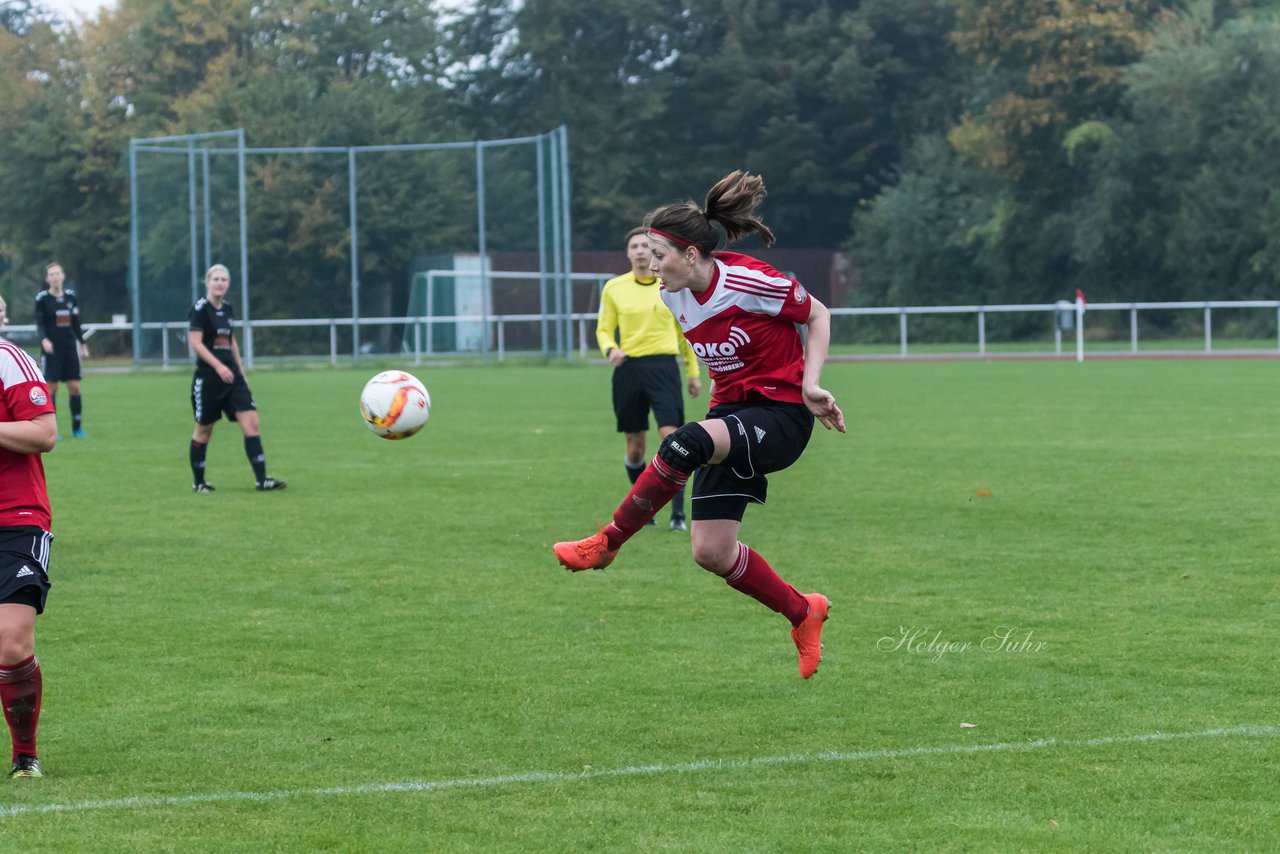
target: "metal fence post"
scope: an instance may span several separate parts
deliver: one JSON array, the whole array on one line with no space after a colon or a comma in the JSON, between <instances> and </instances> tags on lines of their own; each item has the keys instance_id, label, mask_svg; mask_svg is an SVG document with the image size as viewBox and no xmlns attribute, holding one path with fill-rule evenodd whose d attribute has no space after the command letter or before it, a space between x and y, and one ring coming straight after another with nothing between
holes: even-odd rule
<instances>
[{"instance_id":1,"label":"metal fence post","mask_svg":"<svg viewBox=\"0 0 1280 854\"><path fill-rule=\"evenodd\" d=\"M477 227L480 270L482 329L481 349L482 353L482 363L487 364L489 359L490 302L489 297L490 280L488 273L489 266L487 256L484 152L483 143L477 142L475 146L477 193Z\"/></svg>"},{"instance_id":2,"label":"metal fence post","mask_svg":"<svg viewBox=\"0 0 1280 854\"><path fill-rule=\"evenodd\" d=\"M137 153L136 140L131 139L128 152L128 162L130 193L130 258L129 279L131 286L131 298L133 329L132 335L133 353L133 363L135 368L140 364L142 339L140 282L139 273L138 220Z\"/></svg>"},{"instance_id":3,"label":"metal fence post","mask_svg":"<svg viewBox=\"0 0 1280 854\"><path fill-rule=\"evenodd\" d=\"M243 321L245 325L245 348L244 359L246 368L252 368L254 361L254 343L250 309L247 242L248 238L247 221L246 177L246 159L244 129L238 129L237 134L238 200L239 216L240 268L242 291L242 303Z\"/></svg>"},{"instance_id":4,"label":"metal fence post","mask_svg":"<svg viewBox=\"0 0 1280 854\"><path fill-rule=\"evenodd\" d=\"M199 298L199 283L200 279L199 270L196 199L195 154L194 139L188 139L188 202L190 253L190 265L192 292L192 304Z\"/></svg>"},{"instance_id":5,"label":"metal fence post","mask_svg":"<svg viewBox=\"0 0 1280 854\"><path fill-rule=\"evenodd\" d=\"M351 247L350 258L352 341L353 364L359 364L359 319L360 315L359 298L359 269L358 224L356 195L357 187L356 164L356 148L348 148L348 183L349 223Z\"/></svg>"}]
</instances>

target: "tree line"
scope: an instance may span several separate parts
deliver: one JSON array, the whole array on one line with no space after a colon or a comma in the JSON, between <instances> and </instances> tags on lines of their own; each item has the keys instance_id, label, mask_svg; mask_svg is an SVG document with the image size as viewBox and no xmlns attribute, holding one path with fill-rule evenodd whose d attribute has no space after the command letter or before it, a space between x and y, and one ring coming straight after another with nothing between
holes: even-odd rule
<instances>
[{"instance_id":1,"label":"tree line","mask_svg":"<svg viewBox=\"0 0 1280 854\"><path fill-rule=\"evenodd\" d=\"M123 0L94 19L68 27L37 0L0 0L0 289L16 309L40 286L45 261L57 258L79 286L89 320L127 309L129 206L125 153L129 139L244 127L251 146L366 145L515 137L569 127L574 247L611 250L649 208L676 199L695 198L733 167L761 172L770 189L763 213L785 247L847 250L858 275L852 298L860 304L1039 302L1085 291L1093 299L1274 298L1280 271L1280 4L1273 0L662 0L482 0L466 5L425 0ZM255 202L252 270L282 301L344 293L345 211L316 200L345 192L342 174L305 180L274 162L254 162L252 181L278 189ZM411 186L394 198L370 199L371 219L386 223L388 245L367 260L401 279L404 252L428 252L471 225L471 214L413 205Z\"/></svg>"}]
</instances>

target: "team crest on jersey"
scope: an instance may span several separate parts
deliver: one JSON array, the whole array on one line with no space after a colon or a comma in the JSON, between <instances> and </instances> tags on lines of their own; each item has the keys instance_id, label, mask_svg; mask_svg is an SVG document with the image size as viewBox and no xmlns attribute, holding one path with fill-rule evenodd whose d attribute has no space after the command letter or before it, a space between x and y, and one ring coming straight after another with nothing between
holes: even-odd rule
<instances>
[{"instance_id":1,"label":"team crest on jersey","mask_svg":"<svg viewBox=\"0 0 1280 854\"><path fill-rule=\"evenodd\" d=\"M797 304L801 304L805 303L808 297L805 289L797 283L793 298Z\"/></svg>"},{"instance_id":2,"label":"team crest on jersey","mask_svg":"<svg viewBox=\"0 0 1280 854\"><path fill-rule=\"evenodd\" d=\"M32 387L29 393L29 397L32 403L37 406L43 406L47 404L48 399L43 389L39 387Z\"/></svg>"}]
</instances>

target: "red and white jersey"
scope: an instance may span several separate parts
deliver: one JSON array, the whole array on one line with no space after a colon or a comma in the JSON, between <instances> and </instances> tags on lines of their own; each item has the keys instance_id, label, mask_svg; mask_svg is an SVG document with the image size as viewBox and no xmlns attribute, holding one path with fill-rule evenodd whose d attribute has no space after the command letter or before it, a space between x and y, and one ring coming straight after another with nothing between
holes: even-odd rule
<instances>
[{"instance_id":1,"label":"red and white jersey","mask_svg":"<svg viewBox=\"0 0 1280 854\"><path fill-rule=\"evenodd\" d=\"M0 447L0 527L35 526L50 531L51 515L45 478L40 453L20 453ZM0 422L15 422L31 420L44 413L53 413L54 409L45 380L34 360L18 347L0 337Z\"/></svg>"},{"instance_id":2,"label":"red and white jersey","mask_svg":"<svg viewBox=\"0 0 1280 854\"><path fill-rule=\"evenodd\" d=\"M715 267L710 287L699 294L686 289L674 293L662 290L662 298L675 317L697 356L706 366L714 384L711 405L765 401L801 403L804 362L801 337L795 325L808 322L812 303L800 282L783 275L762 260L734 252L718 252L714 254Z\"/></svg>"}]
</instances>

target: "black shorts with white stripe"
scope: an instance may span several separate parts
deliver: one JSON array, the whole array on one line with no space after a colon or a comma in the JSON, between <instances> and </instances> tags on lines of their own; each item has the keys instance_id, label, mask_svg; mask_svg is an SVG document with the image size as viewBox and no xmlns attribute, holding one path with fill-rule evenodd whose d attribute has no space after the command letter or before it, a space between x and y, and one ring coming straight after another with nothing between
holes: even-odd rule
<instances>
[{"instance_id":1,"label":"black shorts with white stripe","mask_svg":"<svg viewBox=\"0 0 1280 854\"><path fill-rule=\"evenodd\" d=\"M79 344L73 340L69 342L55 342L53 353L41 353L41 369L46 381L52 383L81 380L81 366L79 354Z\"/></svg>"},{"instance_id":2,"label":"black shorts with white stripe","mask_svg":"<svg viewBox=\"0 0 1280 854\"><path fill-rule=\"evenodd\" d=\"M697 520L741 520L748 503L766 503L768 482L766 475L787 468L800 458L811 437L815 419L804 404L778 403L723 404L708 411L707 419L723 419L730 432L730 453L721 463L702 467L694 474L692 496L692 519Z\"/></svg>"},{"instance_id":3,"label":"black shorts with white stripe","mask_svg":"<svg viewBox=\"0 0 1280 854\"><path fill-rule=\"evenodd\" d=\"M36 526L0 527L0 604L17 603L30 605L42 614L50 584L47 573L50 547L53 535Z\"/></svg>"},{"instance_id":4,"label":"black shorts with white stripe","mask_svg":"<svg viewBox=\"0 0 1280 854\"><path fill-rule=\"evenodd\" d=\"M236 421L238 412L256 409L256 404L244 377L237 372L231 383L223 383L211 370L207 371L197 370L193 376L191 391L191 401L194 418L197 423L203 425L215 424L223 417L230 421Z\"/></svg>"}]
</instances>

